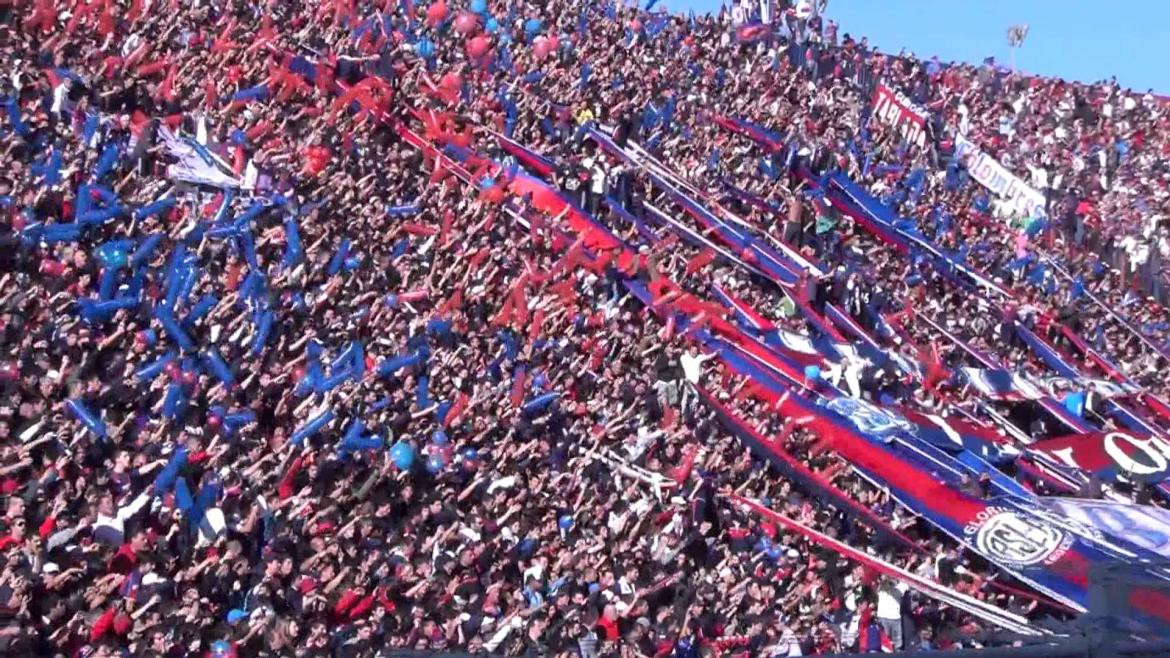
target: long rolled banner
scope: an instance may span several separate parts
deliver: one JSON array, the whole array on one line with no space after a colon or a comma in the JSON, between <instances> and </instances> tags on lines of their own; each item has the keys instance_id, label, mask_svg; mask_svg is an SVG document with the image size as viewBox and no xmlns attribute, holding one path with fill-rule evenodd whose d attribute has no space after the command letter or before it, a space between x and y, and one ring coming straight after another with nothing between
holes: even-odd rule
<instances>
[{"instance_id":1,"label":"long rolled banner","mask_svg":"<svg viewBox=\"0 0 1170 658\"><path fill-rule=\"evenodd\" d=\"M728 500L763 518L775 523L868 568L901 582L930 597L965 611L989 623L1021 634L1033 636L1046 635L1047 631L1035 627L1025 618L951 589L915 574L861 551L761 505L756 501L734 494L726 494Z\"/></svg>"}]
</instances>

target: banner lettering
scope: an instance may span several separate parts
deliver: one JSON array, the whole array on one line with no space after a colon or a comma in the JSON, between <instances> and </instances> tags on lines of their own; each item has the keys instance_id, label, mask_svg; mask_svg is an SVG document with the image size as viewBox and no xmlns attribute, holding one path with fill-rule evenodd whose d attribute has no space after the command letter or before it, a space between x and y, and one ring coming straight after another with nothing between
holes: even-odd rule
<instances>
[{"instance_id":1,"label":"banner lettering","mask_svg":"<svg viewBox=\"0 0 1170 658\"><path fill-rule=\"evenodd\" d=\"M961 134L956 133L954 158L964 166L975 180L1008 204L1013 214L1026 217L1046 217L1046 200L1044 195L1034 189Z\"/></svg>"},{"instance_id":2,"label":"banner lettering","mask_svg":"<svg viewBox=\"0 0 1170 658\"><path fill-rule=\"evenodd\" d=\"M897 129L907 141L921 148L925 146L928 112L903 94L898 90L879 84L875 90L873 98L873 116L883 123Z\"/></svg>"}]
</instances>

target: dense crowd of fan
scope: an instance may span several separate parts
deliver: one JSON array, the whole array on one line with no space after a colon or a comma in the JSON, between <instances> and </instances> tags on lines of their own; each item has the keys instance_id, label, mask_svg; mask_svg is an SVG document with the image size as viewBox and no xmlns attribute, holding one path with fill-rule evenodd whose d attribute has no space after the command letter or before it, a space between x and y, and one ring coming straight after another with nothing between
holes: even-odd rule
<instances>
[{"instance_id":1,"label":"dense crowd of fan","mask_svg":"<svg viewBox=\"0 0 1170 658\"><path fill-rule=\"evenodd\" d=\"M9 655L244 655L367 656L386 648L595 656L804 655L889 647L931 649L1012 642L969 616L867 572L829 550L724 503L720 492L735 491L940 583L1038 619L1063 612L1042 599L996 587L991 568L901 509L792 420L739 394L744 383L619 286L619 277L666 278L700 300L718 283L791 332L808 333L802 314L774 285L637 223L655 210L688 221L668 195L584 136L602 126L623 144L640 143L709 201L726 204L748 223L818 262L827 274L805 281L810 305L838 304L865 327L895 326L890 348L954 368L966 357L946 350L923 314L1013 366L1030 358L1001 325L1020 317L1045 330L1056 321L1076 327L1138 382L1162 391L1166 233L1166 118L1162 102L1109 84L1085 85L878 54L817 15L780 14L776 39L741 44L728 17L667 16L607 3L490 1L474 16L455 2L40 0L0 6L6 112L0 185L0 526L0 652ZM968 262L1026 300L1007 317L971 313L970 299L925 265L905 259L811 195L795 170L842 171L888 201L938 244L969 248ZM460 146L502 159L501 132L554 163L549 182L642 252L628 272L584 254L568 226L524 198L503 198L402 138L406 128L455 153ZM754 459L699 397L707 391L914 540L918 551L890 543ZM1047 194L1050 220L1040 231L1003 211L948 158L955 126ZM866 117L870 80L881 75L935 113L933 144L919 152ZM865 368L857 394L925 409L967 404L959 385L924 386L888 368ZM244 182L235 192L174 177L176 135L206 146ZM743 117L794 145L788 159L711 121L714 115ZM1038 284L1028 273L1045 261L1060 266ZM753 207L726 194L743 190L771 205ZM242 233L214 229L248 214ZM1022 250L1047 258L1019 264Z\"/></svg>"}]
</instances>

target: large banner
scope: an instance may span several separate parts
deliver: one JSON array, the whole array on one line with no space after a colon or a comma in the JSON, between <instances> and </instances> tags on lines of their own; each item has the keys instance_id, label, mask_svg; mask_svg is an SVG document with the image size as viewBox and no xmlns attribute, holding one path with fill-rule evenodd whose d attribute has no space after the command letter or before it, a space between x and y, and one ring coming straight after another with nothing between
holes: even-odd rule
<instances>
[{"instance_id":1,"label":"large banner","mask_svg":"<svg viewBox=\"0 0 1170 658\"><path fill-rule=\"evenodd\" d=\"M1045 196L1034 189L961 134L956 132L954 158L965 167L974 179L1001 199L1006 202L1011 214L1024 217L1046 217Z\"/></svg>"},{"instance_id":2,"label":"large banner","mask_svg":"<svg viewBox=\"0 0 1170 658\"><path fill-rule=\"evenodd\" d=\"M1039 503L1042 508L1056 513L1116 543L1170 559L1170 511L1158 507L1093 500L1065 498L1040 498Z\"/></svg>"},{"instance_id":3,"label":"large banner","mask_svg":"<svg viewBox=\"0 0 1170 658\"><path fill-rule=\"evenodd\" d=\"M1170 474L1170 443L1156 436L1138 436L1126 431L1115 430L1104 432L1096 432L1040 441L1029 446L1027 450L1041 453L1071 467L1095 474L1107 480L1158 482L1165 480Z\"/></svg>"},{"instance_id":4,"label":"large banner","mask_svg":"<svg viewBox=\"0 0 1170 658\"><path fill-rule=\"evenodd\" d=\"M883 84L878 84L872 100L874 116L882 122L897 129L907 141L921 148L925 146L926 139L928 111L915 103L898 90L890 88Z\"/></svg>"},{"instance_id":5,"label":"large banner","mask_svg":"<svg viewBox=\"0 0 1170 658\"><path fill-rule=\"evenodd\" d=\"M880 442L864 437L871 430L889 431L888 423L858 422L857 417L845 418L834 411L791 393L780 401L781 414L811 417L807 427L828 440L837 453L884 485L902 502L981 556L1063 603L1084 610L1088 602L1088 574L1095 564L1122 563L1128 557L1109 542L1052 523L1051 516L1038 513L1023 497L1003 496L986 499L973 497L941 481L937 474L921 468L901 450L882 449ZM1144 623L1165 624L1170 621L1170 599L1157 588L1135 587L1129 601ZM1160 577L1150 572L1151 583Z\"/></svg>"}]
</instances>

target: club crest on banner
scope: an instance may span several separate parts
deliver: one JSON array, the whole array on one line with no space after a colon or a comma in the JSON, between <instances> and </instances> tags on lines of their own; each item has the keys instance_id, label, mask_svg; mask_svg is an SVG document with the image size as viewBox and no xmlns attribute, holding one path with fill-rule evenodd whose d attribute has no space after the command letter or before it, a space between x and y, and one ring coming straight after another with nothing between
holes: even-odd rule
<instances>
[{"instance_id":1,"label":"club crest on banner","mask_svg":"<svg viewBox=\"0 0 1170 658\"><path fill-rule=\"evenodd\" d=\"M910 430L912 426L909 422L896 413L875 406L869 403L856 398L841 397L828 400L823 404L830 410L847 418L860 432L878 436L887 436L897 432Z\"/></svg>"},{"instance_id":2,"label":"club crest on banner","mask_svg":"<svg viewBox=\"0 0 1170 658\"><path fill-rule=\"evenodd\" d=\"M1011 565L1018 568L1042 563L1049 564L1060 558L1072 543L1073 537L1062 529L1024 516L1006 508L988 507L963 529L965 533L978 552L995 561Z\"/></svg>"}]
</instances>

